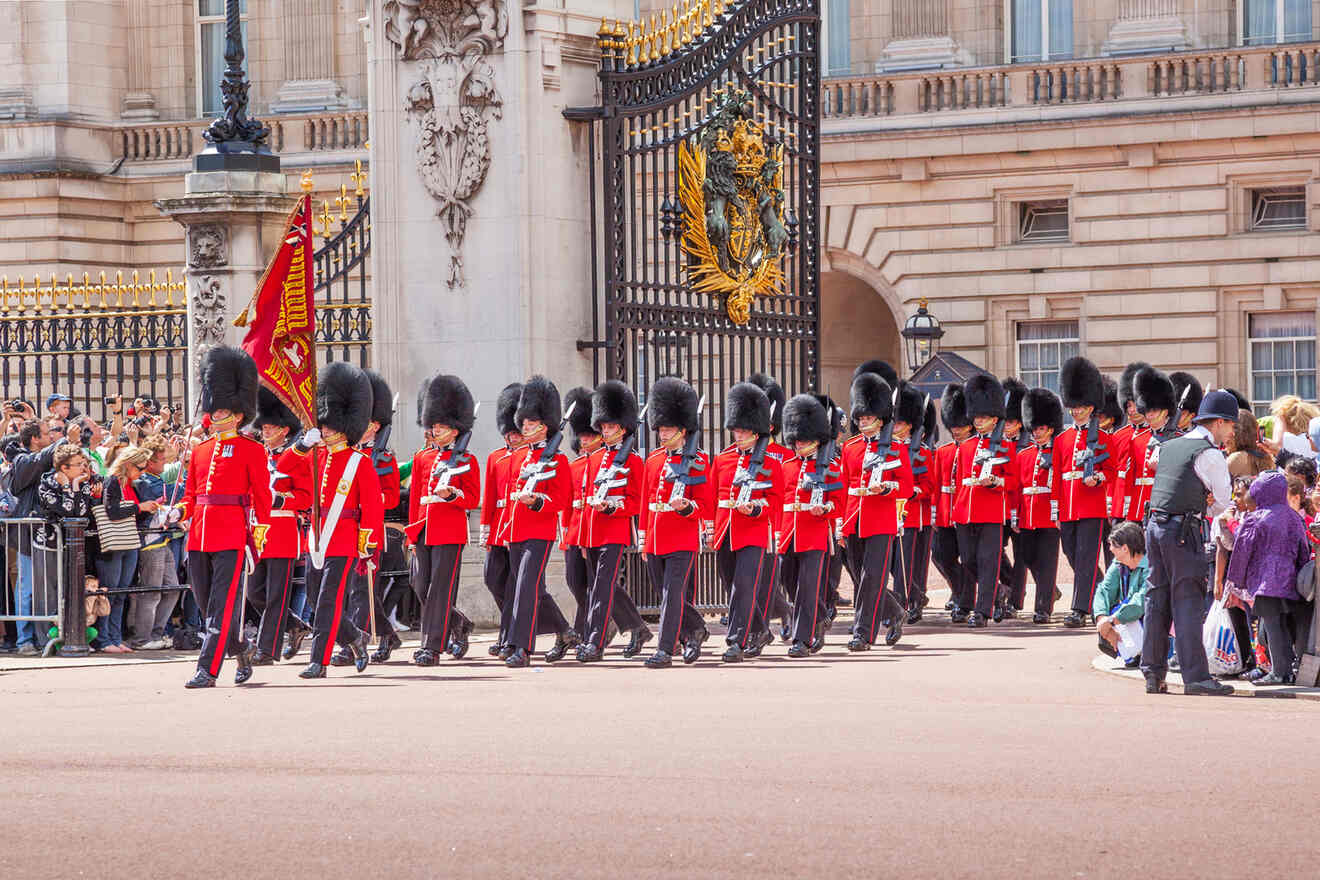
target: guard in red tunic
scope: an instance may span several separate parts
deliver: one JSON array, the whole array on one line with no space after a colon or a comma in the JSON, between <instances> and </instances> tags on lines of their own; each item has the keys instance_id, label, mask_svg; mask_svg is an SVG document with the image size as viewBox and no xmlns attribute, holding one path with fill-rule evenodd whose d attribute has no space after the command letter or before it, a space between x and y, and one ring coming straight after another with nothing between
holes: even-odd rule
<instances>
[{"instance_id":1,"label":"guard in red tunic","mask_svg":"<svg viewBox=\"0 0 1320 880\"><path fill-rule=\"evenodd\" d=\"M1178 404L1176 416L1176 434L1179 436L1191 430L1194 425L1204 394L1203 386L1192 374L1182 371L1174 371L1167 376L1173 385Z\"/></svg>"},{"instance_id":2,"label":"guard in red tunic","mask_svg":"<svg viewBox=\"0 0 1320 880\"><path fill-rule=\"evenodd\" d=\"M747 656L759 656L764 645L774 642L770 621L779 619L781 636L787 641L792 608L786 595L786 589L780 576L782 561L779 553L775 551L770 560L770 564L762 573L762 578L758 588L758 608L767 628L761 638L748 645ZM789 448L777 442L775 437L779 434L787 397L784 390L776 379L764 373L754 373L746 380L764 390L771 403L771 438L767 446L766 456L780 462L781 466L794 454Z\"/></svg>"},{"instance_id":3,"label":"guard in red tunic","mask_svg":"<svg viewBox=\"0 0 1320 880\"><path fill-rule=\"evenodd\" d=\"M204 353L200 368L200 408L209 418L213 434L193 450L187 472L185 495L176 519L191 520L187 547L190 585L207 622L195 676L185 684L189 688L214 687L226 652L236 655L238 667L234 682L241 684L250 679L255 646L244 641L242 625L245 566L250 553L254 565L261 548L260 532L254 538L254 526L269 519L271 500L270 477L263 445L238 433L238 427L257 412L258 371L251 357L241 350L218 345Z\"/></svg>"},{"instance_id":4,"label":"guard in red tunic","mask_svg":"<svg viewBox=\"0 0 1320 880\"><path fill-rule=\"evenodd\" d=\"M1132 493L1131 481L1134 477L1127 468L1130 457L1130 447L1136 435L1146 428L1145 419L1136 406L1134 385L1136 373L1150 365L1143 362L1132 362L1125 367L1118 382L1118 402L1127 422L1113 434L1112 441L1118 456L1118 466L1113 484L1110 488L1110 520L1114 522L1125 519L1129 500Z\"/></svg>"},{"instance_id":5,"label":"guard in red tunic","mask_svg":"<svg viewBox=\"0 0 1320 880\"><path fill-rule=\"evenodd\" d=\"M1126 416L1120 402L1118 383L1107 377L1103 377L1105 391L1104 404L1098 413L1100 429L1109 434L1111 452L1115 457L1115 475L1113 481L1106 484L1106 519L1102 544L1102 571L1107 570L1114 558L1108 542L1115 518L1119 513L1122 502L1123 486L1118 474L1125 466L1132 435L1127 431Z\"/></svg>"},{"instance_id":6,"label":"guard in red tunic","mask_svg":"<svg viewBox=\"0 0 1320 880\"><path fill-rule=\"evenodd\" d=\"M496 425L506 445L489 453L485 462L479 536L479 545L487 550L482 579L501 613L501 625L496 639L488 651L493 656L500 655L507 641L505 610L507 585L510 571L507 542L503 539L505 519L508 513L507 502L510 467L514 453L523 443L523 438L514 421L514 417L522 389L521 383L512 383L501 390L496 402Z\"/></svg>"},{"instance_id":7,"label":"guard in red tunic","mask_svg":"<svg viewBox=\"0 0 1320 880\"><path fill-rule=\"evenodd\" d=\"M469 539L468 512L478 507L481 497L480 464L475 455L467 450L475 419L475 400L462 380L453 375L439 375L425 383L420 394L418 424L424 429L427 445L413 456L407 536L415 551L416 565L412 587L422 603L422 647L414 656L414 662L421 667L437 665L441 653L448 651L456 660L465 656L473 623L455 607L461 572L462 555Z\"/></svg>"},{"instance_id":8,"label":"guard in red tunic","mask_svg":"<svg viewBox=\"0 0 1320 880\"><path fill-rule=\"evenodd\" d=\"M551 606L563 625L554 647L546 656L548 663L560 658L577 636L545 589L545 568L557 536L561 511L572 504L572 479L567 457L558 451L563 432L560 398L557 388L543 376L534 376L524 384L514 418L526 443L515 452L510 464L509 493L506 500L509 511L502 528L509 547L510 581L506 591L505 615L508 619L505 664L511 668L528 667L535 640L540 607Z\"/></svg>"},{"instance_id":9,"label":"guard in red tunic","mask_svg":"<svg viewBox=\"0 0 1320 880\"><path fill-rule=\"evenodd\" d=\"M1157 462L1155 452L1162 443L1177 436L1175 417L1178 406L1174 385L1166 375L1150 366L1145 366L1135 375L1133 385L1134 405L1142 414L1144 427L1135 433L1130 443L1124 467L1128 475L1123 508L1123 519L1139 523L1144 522L1156 474Z\"/></svg>"},{"instance_id":10,"label":"guard in red tunic","mask_svg":"<svg viewBox=\"0 0 1320 880\"><path fill-rule=\"evenodd\" d=\"M852 560L851 567L857 574L855 594L855 623L848 650L857 652L869 650L875 639L880 620L889 620L884 642L892 646L900 640L907 610L886 586L901 525L903 505L913 492L912 474L907 445L893 439L896 392L880 375L864 372L854 379L850 391L852 420L861 432L845 445L842 457L844 481L848 495L843 528Z\"/></svg>"},{"instance_id":11,"label":"guard in red tunic","mask_svg":"<svg viewBox=\"0 0 1320 880\"><path fill-rule=\"evenodd\" d=\"M696 391L687 383L674 377L664 377L653 384L648 400L648 422L656 429L660 447L645 461L639 542L652 586L662 594L657 651L645 662L649 668L668 668L681 645L684 664L692 664L700 657L702 644L710 635L695 605L695 567L701 548L703 522L713 521L716 502L715 485L707 454L699 449L700 405Z\"/></svg>"},{"instance_id":12,"label":"guard in red tunic","mask_svg":"<svg viewBox=\"0 0 1320 880\"><path fill-rule=\"evenodd\" d=\"M734 385L727 395L725 427L733 433L734 442L715 459L714 470L717 498L714 544L718 572L730 595L727 647L722 659L726 662L741 662L749 646L764 647L769 631L757 600L759 586L766 567L771 565L783 502L782 468L779 462L767 455L771 426L771 402L762 389L747 382Z\"/></svg>"},{"instance_id":13,"label":"guard in red tunic","mask_svg":"<svg viewBox=\"0 0 1320 880\"><path fill-rule=\"evenodd\" d=\"M635 452L639 422L637 399L631 389L617 380L606 380L595 390L590 401L591 427L604 441L588 456L581 485L582 508L578 539L584 550L591 579L584 643L577 650L577 660L590 663L600 659L608 642L607 624L612 618L621 630L631 631L632 637L622 653L627 659L636 656L653 637L631 598L620 585L619 578L625 550L634 544L634 519L640 514L644 465L644 460Z\"/></svg>"},{"instance_id":14,"label":"guard in red tunic","mask_svg":"<svg viewBox=\"0 0 1320 880\"><path fill-rule=\"evenodd\" d=\"M1014 546L1022 564L1036 583L1033 623L1044 624L1050 621L1055 599L1060 541L1059 537L1057 493L1060 482L1053 465L1053 440L1063 429L1063 405L1054 392L1043 387L1029 390L1022 403L1024 425L1034 444L1019 452L1014 464L1019 488L1012 524L1016 539Z\"/></svg>"},{"instance_id":15,"label":"guard in red tunic","mask_svg":"<svg viewBox=\"0 0 1320 880\"><path fill-rule=\"evenodd\" d=\"M966 624L974 628L986 627L993 614L1004 542L1003 533L1015 501L1017 485L1012 463L1015 457L1015 445L1002 437L1006 413L1004 388L994 377L982 374L971 377L964 386L967 410L976 433L958 446L953 468L956 489L952 517L957 526L959 553L964 570L965 593L959 607L972 609Z\"/></svg>"},{"instance_id":16,"label":"guard in red tunic","mask_svg":"<svg viewBox=\"0 0 1320 880\"><path fill-rule=\"evenodd\" d=\"M371 420L373 400L370 380L361 369L347 362L332 362L320 372L317 391L317 429L309 431L280 459L279 468L288 474L301 467L310 473L318 506L310 538L311 569L307 577L317 582L311 663L299 674L305 679L324 678L336 643L350 648L358 672L364 671L369 661L367 637L349 618L349 580L355 570L371 578L380 556L384 530L382 489L369 457L356 449Z\"/></svg>"},{"instance_id":17,"label":"guard in red tunic","mask_svg":"<svg viewBox=\"0 0 1320 880\"><path fill-rule=\"evenodd\" d=\"M893 390L899 383L897 372L889 363L880 359L872 359L863 362L856 367L850 381L854 382L861 374L870 373L880 376ZM840 546L844 547L843 564L848 571L854 587L854 606L856 598L856 592L861 582L861 572L855 566L860 564L860 544L855 536L850 539L846 537L842 538ZM858 432L858 426L850 417L848 421L854 434ZM848 503L850 511L855 506L856 502L855 496L849 496ZM846 515L838 520L841 531Z\"/></svg>"},{"instance_id":18,"label":"guard in red tunic","mask_svg":"<svg viewBox=\"0 0 1320 880\"><path fill-rule=\"evenodd\" d=\"M1012 529L1010 521L1005 520L1004 539L1012 548L1012 558L1006 555L1001 558L1000 582L1002 588L998 591L992 620L999 622L1005 619L1015 619L1018 612L1022 610L1025 600L1027 571L1022 562L1018 533ZM1004 438L1012 446L1014 459L1022 450L1032 446L1031 438L1023 429L1022 402L1027 391L1025 384L1014 377L1007 377L1002 382L1006 398ZM1010 519L1016 508L1015 504L1010 510Z\"/></svg>"},{"instance_id":19,"label":"guard in red tunic","mask_svg":"<svg viewBox=\"0 0 1320 880\"><path fill-rule=\"evenodd\" d=\"M263 386L259 390L258 411L253 424L260 431L268 462L272 500L269 517L260 523L265 527L265 539L260 558L248 580L248 600L261 617L253 666L272 665L283 650L286 625L291 646L294 654L312 628L288 610L294 568L305 550L298 517L311 506L312 488L309 474L301 468L289 475L279 471L277 463L303 428L299 419L270 389Z\"/></svg>"},{"instance_id":20,"label":"guard in red tunic","mask_svg":"<svg viewBox=\"0 0 1320 880\"><path fill-rule=\"evenodd\" d=\"M794 606L788 657L801 658L822 649L827 623L825 599L830 555L839 552L834 539L834 521L841 516L846 506L847 493L844 489L841 458L835 446L837 427L833 415L814 394L799 394L787 402L784 413L785 440L795 452L784 465L785 505L781 520L779 549L785 577L793 581Z\"/></svg>"},{"instance_id":21,"label":"guard in red tunic","mask_svg":"<svg viewBox=\"0 0 1320 880\"><path fill-rule=\"evenodd\" d=\"M966 622L970 608L962 605L966 589L964 573L959 555L956 526L951 516L956 489L953 470L957 449L972 433L971 422L967 415L963 386L959 383L950 383L945 388L940 401L941 420L950 433L952 439L935 448L935 460L939 489L935 504L935 526L932 537L931 557L935 566L950 588L951 596L945 607L954 623Z\"/></svg>"},{"instance_id":22,"label":"guard in red tunic","mask_svg":"<svg viewBox=\"0 0 1320 880\"><path fill-rule=\"evenodd\" d=\"M1095 365L1084 357L1072 357L1062 365L1060 379L1064 407L1070 410L1074 424L1056 438L1053 449L1054 467L1061 481L1058 496L1062 551L1073 569L1074 589L1070 613L1064 619L1065 626L1076 628L1084 624L1100 574L1101 551L1107 522L1108 484L1116 478L1118 467L1108 433L1099 428L1099 411L1103 408L1105 395L1103 379Z\"/></svg>"},{"instance_id":23,"label":"guard in red tunic","mask_svg":"<svg viewBox=\"0 0 1320 880\"><path fill-rule=\"evenodd\" d=\"M842 516L832 520L834 549L829 558L826 603L827 633L837 616L839 606L848 604L848 600L842 599L839 589L847 559L846 544L842 531ZM848 420L847 416L828 395L817 396L831 416L831 420L838 425L835 441L840 454L849 437Z\"/></svg>"},{"instance_id":24,"label":"guard in red tunic","mask_svg":"<svg viewBox=\"0 0 1320 880\"><path fill-rule=\"evenodd\" d=\"M559 546L564 553L566 583L577 604L577 612L574 619L574 631L585 635L587 625L588 593L591 581L586 555L580 543L581 520L585 499L584 479L588 457L603 444L602 438L591 426L591 390L581 385L571 389L564 395L563 404L569 413L567 426L571 435L571 448L575 455L570 464L574 492L571 507L561 512L561 538Z\"/></svg>"},{"instance_id":25,"label":"guard in red tunic","mask_svg":"<svg viewBox=\"0 0 1320 880\"><path fill-rule=\"evenodd\" d=\"M928 465L929 452L923 448L927 396L905 380L898 385L897 405L894 418L893 443L905 445L913 472L912 493L903 506L903 527L891 555L891 575L895 597L908 610L906 622L914 622L913 613L919 621L921 610L926 603L924 584L918 590L917 577L920 562L919 535L931 522L931 500L938 492L937 476L934 468ZM882 620L887 629L893 622Z\"/></svg>"}]
</instances>

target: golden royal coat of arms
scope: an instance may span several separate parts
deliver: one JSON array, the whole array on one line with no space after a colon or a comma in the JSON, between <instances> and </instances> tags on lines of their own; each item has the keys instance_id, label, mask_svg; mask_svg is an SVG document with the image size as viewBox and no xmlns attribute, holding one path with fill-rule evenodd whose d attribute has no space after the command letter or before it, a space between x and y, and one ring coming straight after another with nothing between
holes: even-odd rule
<instances>
[{"instance_id":1,"label":"golden royal coat of arms","mask_svg":"<svg viewBox=\"0 0 1320 880\"><path fill-rule=\"evenodd\" d=\"M780 262L789 237L784 224L783 149L754 118L754 106L749 92L731 89L723 94L707 124L700 133L679 146L679 193L683 214L683 250L689 255L688 276L696 291L725 295L728 316L737 324L747 324L754 296L776 294L784 277Z\"/></svg>"}]
</instances>

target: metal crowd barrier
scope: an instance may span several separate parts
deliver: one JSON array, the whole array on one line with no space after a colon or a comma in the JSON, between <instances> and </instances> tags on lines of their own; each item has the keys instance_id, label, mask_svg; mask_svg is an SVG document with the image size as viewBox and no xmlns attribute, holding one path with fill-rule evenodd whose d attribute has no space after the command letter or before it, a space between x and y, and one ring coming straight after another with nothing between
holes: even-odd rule
<instances>
[{"instance_id":1,"label":"metal crowd barrier","mask_svg":"<svg viewBox=\"0 0 1320 880\"><path fill-rule=\"evenodd\" d=\"M722 613L728 607L728 593L719 580L716 565L716 553L712 550L702 550L698 557L696 568L696 588L695 603L697 610L705 614ZM626 551L622 586L633 599L642 614L659 614L662 592L651 583L647 573L645 562L635 548Z\"/></svg>"},{"instance_id":2,"label":"metal crowd barrier","mask_svg":"<svg viewBox=\"0 0 1320 880\"><path fill-rule=\"evenodd\" d=\"M36 642L43 645L58 644L59 656L72 657L86 656L90 650L86 642L85 575L85 545L88 521L84 519L64 519L54 531L54 541L47 541L37 532L47 524L41 517L0 519L5 539L5 563L3 575L3 596L0 601L0 621L32 624L36 629ZM57 635L48 641L48 631L53 623L57 628Z\"/></svg>"}]
</instances>

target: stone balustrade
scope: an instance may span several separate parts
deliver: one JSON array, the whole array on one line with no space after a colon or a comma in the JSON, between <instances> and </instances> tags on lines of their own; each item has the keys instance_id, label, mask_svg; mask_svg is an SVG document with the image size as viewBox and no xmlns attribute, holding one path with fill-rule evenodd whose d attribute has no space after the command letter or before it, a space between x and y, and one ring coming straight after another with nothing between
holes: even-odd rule
<instances>
[{"instance_id":1,"label":"stone balustrade","mask_svg":"<svg viewBox=\"0 0 1320 880\"><path fill-rule=\"evenodd\" d=\"M1308 43L1285 46L1250 47L1116 58L1105 58L990 67L826 78L822 84L822 119L847 120L969 110L986 110L1119 101L1320 86L1320 43Z\"/></svg>"},{"instance_id":2,"label":"stone balustrade","mask_svg":"<svg viewBox=\"0 0 1320 880\"><path fill-rule=\"evenodd\" d=\"M368 137L368 118L365 110L328 113L292 114L261 118L271 129L270 146L277 153L309 153L348 150L365 150ZM175 122L155 122L147 124L124 126L117 131L122 143L122 155L126 162L172 161L191 157L205 146L203 132L210 123L209 118Z\"/></svg>"}]
</instances>

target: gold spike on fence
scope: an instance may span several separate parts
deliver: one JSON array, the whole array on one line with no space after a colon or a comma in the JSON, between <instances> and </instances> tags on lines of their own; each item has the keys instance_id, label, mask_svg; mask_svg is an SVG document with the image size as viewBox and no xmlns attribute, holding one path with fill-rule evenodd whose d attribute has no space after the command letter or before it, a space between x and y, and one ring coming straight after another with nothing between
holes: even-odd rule
<instances>
[{"instance_id":1,"label":"gold spike on fence","mask_svg":"<svg viewBox=\"0 0 1320 880\"><path fill-rule=\"evenodd\" d=\"M95 280L86 272L81 272L81 281L75 281L73 273L67 273L63 283L53 272L47 280L35 275L30 282L21 274L13 281L6 275L0 277L0 318L19 318L87 312L164 311L185 309L186 305L186 283L181 270L177 281L171 268L159 273L157 269L146 270L145 277L140 270L130 270L126 280L124 271L115 271L113 280L108 279L105 271L98 271Z\"/></svg>"}]
</instances>

